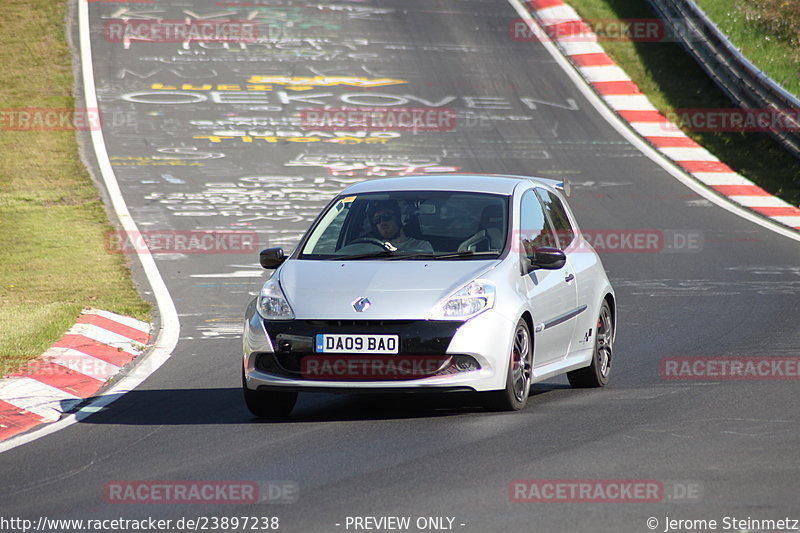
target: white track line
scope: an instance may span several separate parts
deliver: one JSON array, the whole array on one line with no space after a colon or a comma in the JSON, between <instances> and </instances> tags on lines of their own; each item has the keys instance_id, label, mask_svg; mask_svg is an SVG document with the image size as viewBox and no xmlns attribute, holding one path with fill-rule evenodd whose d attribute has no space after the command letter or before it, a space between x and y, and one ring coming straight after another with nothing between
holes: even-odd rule
<instances>
[{"instance_id":1,"label":"white track line","mask_svg":"<svg viewBox=\"0 0 800 533\"><path fill-rule=\"evenodd\" d=\"M137 255L155 297L160 319L161 328L152 349L146 354L137 359L131 372L112 387L80 409L56 422L44 425L40 429L0 442L0 453L50 434L84 419L99 409L111 403L122 395L138 386L168 359L178 342L180 323L174 303L149 250L137 250ZM91 132L91 138L100 171L115 213L123 230L127 232L140 232L129 212L109 159L101 128ZM87 0L78 0L78 14L81 62L85 97L85 104L88 109L99 109L94 79L89 22L89 12Z\"/></svg>"},{"instance_id":2,"label":"white track line","mask_svg":"<svg viewBox=\"0 0 800 533\"><path fill-rule=\"evenodd\" d=\"M508 0L522 20L524 20L538 40L572 81L576 87L603 118L621 135L650 159L694 192L718 206L732 213L772 231L796 241L800 243L800 234L775 222L764 218L720 196L684 172L681 168L661 154L631 129L628 124L612 111L594 91L559 50L519 0Z\"/></svg>"}]
</instances>

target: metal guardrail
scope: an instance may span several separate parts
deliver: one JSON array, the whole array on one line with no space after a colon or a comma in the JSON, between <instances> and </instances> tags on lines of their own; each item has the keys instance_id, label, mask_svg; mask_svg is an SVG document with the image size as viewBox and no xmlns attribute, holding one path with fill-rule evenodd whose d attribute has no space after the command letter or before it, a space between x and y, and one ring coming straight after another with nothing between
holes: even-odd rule
<instances>
[{"instance_id":1,"label":"metal guardrail","mask_svg":"<svg viewBox=\"0 0 800 533\"><path fill-rule=\"evenodd\" d=\"M792 127L776 127L773 123L767 129L791 154L800 159L800 124L796 121L800 110L800 99L785 90L745 58L740 52L692 0L647 0L677 38L708 74L737 105L744 109L769 110L778 122Z\"/></svg>"}]
</instances>

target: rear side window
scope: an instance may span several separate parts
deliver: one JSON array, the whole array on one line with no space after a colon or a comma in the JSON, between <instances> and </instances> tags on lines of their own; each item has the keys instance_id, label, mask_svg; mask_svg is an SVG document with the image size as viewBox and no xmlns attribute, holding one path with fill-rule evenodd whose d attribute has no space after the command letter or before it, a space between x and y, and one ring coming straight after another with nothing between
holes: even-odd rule
<instances>
[{"instance_id":1,"label":"rear side window","mask_svg":"<svg viewBox=\"0 0 800 533\"><path fill-rule=\"evenodd\" d=\"M536 192L541 201L545 211L552 223L558 238L558 247L563 251L575 240L575 232L569 220L566 210L561 201L558 197L546 190L537 188Z\"/></svg>"}]
</instances>

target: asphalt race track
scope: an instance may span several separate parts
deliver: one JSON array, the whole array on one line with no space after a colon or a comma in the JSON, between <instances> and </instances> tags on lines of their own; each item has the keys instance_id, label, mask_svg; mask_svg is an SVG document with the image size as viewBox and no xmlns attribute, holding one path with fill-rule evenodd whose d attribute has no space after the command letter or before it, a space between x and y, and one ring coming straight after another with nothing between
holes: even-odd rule
<instances>
[{"instance_id":1,"label":"asphalt race track","mask_svg":"<svg viewBox=\"0 0 800 533\"><path fill-rule=\"evenodd\" d=\"M800 413L796 379L699 381L664 379L661 360L678 357L800 357L800 244L729 213L692 192L627 142L601 118L539 43L512 40L508 25L518 15L506 0L343 0L334 4L297 0L155 2L151 4L89 3L95 76L109 158L135 221L143 231L228 230L256 232L260 244L291 248L315 215L340 188L358 180L414 172L491 172L567 178L575 185L571 204L583 229L600 233L657 231L661 237L659 249L607 250L601 254L619 301L619 326L611 384L603 390L572 390L563 377L536 386L526 410L512 414L487 413L474 398L304 395L289 422L259 424L245 409L240 388L240 331L244 308L266 278L254 252L172 253L154 255L180 315L180 340L170 359L138 388L81 423L0 454L0 516L96 519L109 518L278 517L281 532L347 532L347 517L394 516L422 517L450 517L455 531L481 531L648 532L647 518L669 519L715 519L722 530L722 518L800 519ZM132 480L245 481L297 489L285 502L190 504L114 503L107 484ZM655 480L665 487L656 502L513 502L508 489L514 480L583 480ZM115 41L111 25L115 19L254 20L263 34L257 43ZM423 108L455 119L434 131L381 130L358 134L302 127L301 111L325 106Z\"/></svg>"}]
</instances>

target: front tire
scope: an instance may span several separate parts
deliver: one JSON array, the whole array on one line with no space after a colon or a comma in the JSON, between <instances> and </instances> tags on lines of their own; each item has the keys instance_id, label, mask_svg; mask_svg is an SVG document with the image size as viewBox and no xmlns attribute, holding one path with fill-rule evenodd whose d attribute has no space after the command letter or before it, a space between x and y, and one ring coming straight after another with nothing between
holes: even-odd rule
<instances>
[{"instance_id":1,"label":"front tire","mask_svg":"<svg viewBox=\"0 0 800 533\"><path fill-rule=\"evenodd\" d=\"M489 407L501 411L517 411L523 409L527 403L531 387L533 354L530 330L525 320L520 319L516 327L512 342L512 346L509 356L509 362L505 390L490 393Z\"/></svg>"},{"instance_id":2,"label":"front tire","mask_svg":"<svg viewBox=\"0 0 800 533\"><path fill-rule=\"evenodd\" d=\"M615 327L608 302L604 301L597 320L593 356L590 366L566 373L569 383L576 388L583 388L602 387L607 384L610 376L615 331Z\"/></svg>"},{"instance_id":3,"label":"front tire","mask_svg":"<svg viewBox=\"0 0 800 533\"><path fill-rule=\"evenodd\" d=\"M269 419L284 418L290 414L296 403L298 396L297 392L268 391L260 390L251 390L247 388L245 378L243 372L242 379L242 383L245 402L249 411L255 416L259 418Z\"/></svg>"}]
</instances>

